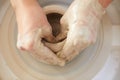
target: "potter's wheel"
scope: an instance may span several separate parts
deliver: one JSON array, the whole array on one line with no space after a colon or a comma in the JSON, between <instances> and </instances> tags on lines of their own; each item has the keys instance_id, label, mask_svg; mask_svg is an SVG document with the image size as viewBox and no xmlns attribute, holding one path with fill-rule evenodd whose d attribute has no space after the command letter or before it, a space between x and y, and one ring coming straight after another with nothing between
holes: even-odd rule
<instances>
[{"instance_id":1,"label":"potter's wheel","mask_svg":"<svg viewBox=\"0 0 120 80\"><path fill-rule=\"evenodd\" d=\"M5 0L1 0L3 1L0 1L0 80L12 80L16 79L21 80L92 80L90 79L97 80L119 80L120 78L119 76L120 74L118 71L120 70L120 35L119 37L120 31L120 27L119 22L114 22L116 21L112 19L114 18L109 17L108 14L105 14L103 19L102 22L101 27L99 31L98 38L96 44L92 45L85 50L76 58L65 66L64 67L52 66L42 63L41 63L28 53L26 52L20 51L16 48L17 30L17 26L16 22L15 15L9 1ZM38 1L42 1L41 4L44 9L47 13L51 13L55 9L50 7L55 7L59 10L54 12L63 14L66 10L71 2L73 1L71 0L66 0L68 1L62 0L40 0ZM113 22L110 20L111 18ZM109 9L108 12L110 12ZM120 15L117 16L120 17Z\"/></svg>"}]
</instances>

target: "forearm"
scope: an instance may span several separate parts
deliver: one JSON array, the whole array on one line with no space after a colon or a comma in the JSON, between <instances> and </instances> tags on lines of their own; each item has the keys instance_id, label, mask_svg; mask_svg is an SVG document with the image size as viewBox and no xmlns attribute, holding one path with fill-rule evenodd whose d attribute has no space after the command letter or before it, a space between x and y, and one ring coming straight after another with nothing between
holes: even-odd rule
<instances>
[{"instance_id":1,"label":"forearm","mask_svg":"<svg viewBox=\"0 0 120 80\"><path fill-rule=\"evenodd\" d=\"M16 9L17 8L22 7L20 8L25 7L31 6L39 3L38 2L37 0L10 0L12 7Z\"/></svg>"},{"instance_id":2,"label":"forearm","mask_svg":"<svg viewBox=\"0 0 120 80\"><path fill-rule=\"evenodd\" d=\"M111 0L99 0L99 2L104 8L108 8L106 7L113 1Z\"/></svg>"}]
</instances>

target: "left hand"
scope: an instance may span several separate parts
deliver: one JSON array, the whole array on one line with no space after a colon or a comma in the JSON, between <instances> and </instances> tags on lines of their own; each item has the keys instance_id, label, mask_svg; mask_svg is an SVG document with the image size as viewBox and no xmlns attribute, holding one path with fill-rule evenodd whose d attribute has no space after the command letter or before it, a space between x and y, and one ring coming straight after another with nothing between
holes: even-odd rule
<instances>
[{"instance_id":1,"label":"left hand","mask_svg":"<svg viewBox=\"0 0 120 80\"><path fill-rule=\"evenodd\" d=\"M83 50L86 48L90 45L94 43L95 43L97 36L97 34L99 27L102 16L104 12L104 11L103 7L99 4L98 0L75 0L70 6L67 11L64 15L61 20L62 28L63 29L61 33L56 37L61 38L62 38L66 36L67 34L67 38L65 43L61 51L57 53L58 56L66 61L70 61L71 60Z\"/></svg>"},{"instance_id":2,"label":"left hand","mask_svg":"<svg viewBox=\"0 0 120 80\"><path fill-rule=\"evenodd\" d=\"M28 52L32 53L33 56L41 62L48 63L46 64L58 65L63 66L65 64L64 60L61 59L56 56L57 55L53 53L48 47L43 44L42 40L45 39L50 42L54 41L54 36L52 34L52 29L49 23L48 22L44 12L39 4L37 0L17 0L15 1L15 5L14 3L13 5L14 1L15 0L11 0L12 5L15 12L18 26L18 30L17 47L18 49L27 51ZM18 3L16 2L18 1Z\"/></svg>"}]
</instances>

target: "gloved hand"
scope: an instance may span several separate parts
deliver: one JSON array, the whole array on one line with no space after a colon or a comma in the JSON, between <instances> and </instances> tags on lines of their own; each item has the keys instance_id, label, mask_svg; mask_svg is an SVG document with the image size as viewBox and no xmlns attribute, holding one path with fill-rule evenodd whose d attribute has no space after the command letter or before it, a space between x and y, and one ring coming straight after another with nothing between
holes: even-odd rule
<instances>
[{"instance_id":1,"label":"gloved hand","mask_svg":"<svg viewBox=\"0 0 120 80\"><path fill-rule=\"evenodd\" d=\"M61 59L56 56L48 47L44 46L44 43L43 45L42 40L43 38L50 42L54 41L54 36L52 34L52 29L46 18L45 14L42 10L40 6L37 1L38 0L29 0L26 2L24 2L24 0L19 1L19 4L17 6L13 5L16 15L18 26L18 33L17 46L19 49L27 51L33 54L33 56L34 56L42 62L49 64L57 65L61 65L61 66L65 64L65 62ZM13 2L15 0L11 0L12 3ZM18 0L16 1L17 2Z\"/></svg>"},{"instance_id":2,"label":"gloved hand","mask_svg":"<svg viewBox=\"0 0 120 80\"><path fill-rule=\"evenodd\" d=\"M61 20L62 27L62 31L57 37L58 40L66 37L67 36L66 42L65 43L61 51L57 53L58 57L59 57L65 60L65 61L69 61L73 59L76 56L83 50L92 44L95 43L97 36L97 34L99 27L102 16L104 13L104 9L100 4L98 1L99 0L75 0L70 6L66 12L65 13Z\"/></svg>"}]
</instances>

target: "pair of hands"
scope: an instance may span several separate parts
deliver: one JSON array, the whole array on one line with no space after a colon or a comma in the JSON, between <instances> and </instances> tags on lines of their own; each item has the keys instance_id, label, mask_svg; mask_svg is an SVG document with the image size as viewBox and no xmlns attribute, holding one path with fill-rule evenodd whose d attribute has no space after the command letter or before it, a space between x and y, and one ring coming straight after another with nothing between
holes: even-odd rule
<instances>
[{"instance_id":1,"label":"pair of hands","mask_svg":"<svg viewBox=\"0 0 120 80\"><path fill-rule=\"evenodd\" d=\"M76 56L83 50L90 45L96 41L97 33L97 31L99 27L100 21L102 17L104 10L97 0L75 0L70 6L63 16L60 21L61 25L61 33L55 38L52 34L52 28L48 22L46 17L45 14L40 6L36 0L32 5L30 4L26 4L28 5L23 4L18 8L15 9L16 16L18 25L18 35L17 46L19 49L28 51L34 54L32 55L34 56L42 62L49 64L58 65L63 66L65 63L66 62L71 60ZM50 42L55 40L59 40L64 38L67 36L66 40L63 43L65 44L62 46L60 46L60 51L55 54L50 48L45 45L42 41L43 38Z\"/></svg>"}]
</instances>

